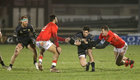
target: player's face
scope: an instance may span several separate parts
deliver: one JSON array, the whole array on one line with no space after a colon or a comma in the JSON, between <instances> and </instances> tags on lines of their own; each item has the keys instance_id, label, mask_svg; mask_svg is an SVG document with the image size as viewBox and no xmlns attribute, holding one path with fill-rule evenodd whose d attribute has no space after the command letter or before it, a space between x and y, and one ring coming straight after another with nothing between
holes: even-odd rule
<instances>
[{"instance_id":1,"label":"player's face","mask_svg":"<svg viewBox=\"0 0 140 80\"><path fill-rule=\"evenodd\" d=\"M83 31L83 36L86 37L89 35L89 31Z\"/></svg>"},{"instance_id":2,"label":"player's face","mask_svg":"<svg viewBox=\"0 0 140 80\"><path fill-rule=\"evenodd\" d=\"M23 18L21 21L23 26L26 27L28 23L28 18Z\"/></svg>"},{"instance_id":3,"label":"player's face","mask_svg":"<svg viewBox=\"0 0 140 80\"><path fill-rule=\"evenodd\" d=\"M101 32L103 36L107 36L108 33L109 32L103 29L102 30Z\"/></svg>"}]
</instances>

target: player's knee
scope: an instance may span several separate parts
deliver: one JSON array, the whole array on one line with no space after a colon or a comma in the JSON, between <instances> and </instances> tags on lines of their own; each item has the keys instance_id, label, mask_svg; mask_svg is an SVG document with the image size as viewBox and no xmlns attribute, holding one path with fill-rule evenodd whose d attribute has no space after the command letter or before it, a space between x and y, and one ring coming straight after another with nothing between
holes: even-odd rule
<instances>
[{"instance_id":1,"label":"player's knee","mask_svg":"<svg viewBox=\"0 0 140 80\"><path fill-rule=\"evenodd\" d=\"M18 44L15 49L15 55L18 55L19 51L22 49L22 45Z\"/></svg>"},{"instance_id":2,"label":"player's knee","mask_svg":"<svg viewBox=\"0 0 140 80\"><path fill-rule=\"evenodd\" d=\"M36 47L34 44L30 44L31 48L35 49Z\"/></svg>"},{"instance_id":3,"label":"player's knee","mask_svg":"<svg viewBox=\"0 0 140 80\"><path fill-rule=\"evenodd\" d=\"M118 54L122 55L120 56L124 56L124 52Z\"/></svg>"},{"instance_id":4,"label":"player's knee","mask_svg":"<svg viewBox=\"0 0 140 80\"><path fill-rule=\"evenodd\" d=\"M86 63L81 63L81 66L84 67L86 66Z\"/></svg>"},{"instance_id":5,"label":"player's knee","mask_svg":"<svg viewBox=\"0 0 140 80\"><path fill-rule=\"evenodd\" d=\"M92 53L92 49L88 49L88 53Z\"/></svg>"},{"instance_id":6,"label":"player's knee","mask_svg":"<svg viewBox=\"0 0 140 80\"><path fill-rule=\"evenodd\" d=\"M81 64L82 68L83 67L87 66L85 64Z\"/></svg>"},{"instance_id":7,"label":"player's knee","mask_svg":"<svg viewBox=\"0 0 140 80\"><path fill-rule=\"evenodd\" d=\"M16 47L17 50L21 50L23 48L22 45L23 44L18 44Z\"/></svg>"}]
</instances>

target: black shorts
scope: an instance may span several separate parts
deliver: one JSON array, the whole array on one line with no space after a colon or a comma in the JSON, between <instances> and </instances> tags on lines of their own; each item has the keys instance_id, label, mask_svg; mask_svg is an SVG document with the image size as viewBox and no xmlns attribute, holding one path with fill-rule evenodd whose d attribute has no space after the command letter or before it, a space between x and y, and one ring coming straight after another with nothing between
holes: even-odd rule
<instances>
[{"instance_id":1,"label":"black shorts","mask_svg":"<svg viewBox=\"0 0 140 80\"><path fill-rule=\"evenodd\" d=\"M19 42L17 43L21 43L22 45L23 48L25 45L26 49L29 44L33 44L33 43L32 39L21 39L17 41Z\"/></svg>"},{"instance_id":2,"label":"black shorts","mask_svg":"<svg viewBox=\"0 0 140 80\"><path fill-rule=\"evenodd\" d=\"M78 52L78 56L80 57L81 55L85 55L85 59L87 55L87 50L84 51L80 52Z\"/></svg>"}]
</instances>

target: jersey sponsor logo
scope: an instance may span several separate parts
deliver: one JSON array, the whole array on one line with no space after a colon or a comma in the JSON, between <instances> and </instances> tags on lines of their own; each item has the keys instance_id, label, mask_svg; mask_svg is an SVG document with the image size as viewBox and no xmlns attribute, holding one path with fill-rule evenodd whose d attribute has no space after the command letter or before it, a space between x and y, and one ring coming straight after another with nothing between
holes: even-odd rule
<instances>
[{"instance_id":1,"label":"jersey sponsor logo","mask_svg":"<svg viewBox=\"0 0 140 80\"><path fill-rule=\"evenodd\" d=\"M30 32L30 29L28 29L28 32Z\"/></svg>"},{"instance_id":2,"label":"jersey sponsor logo","mask_svg":"<svg viewBox=\"0 0 140 80\"><path fill-rule=\"evenodd\" d=\"M21 30L20 33L23 33Z\"/></svg>"}]
</instances>

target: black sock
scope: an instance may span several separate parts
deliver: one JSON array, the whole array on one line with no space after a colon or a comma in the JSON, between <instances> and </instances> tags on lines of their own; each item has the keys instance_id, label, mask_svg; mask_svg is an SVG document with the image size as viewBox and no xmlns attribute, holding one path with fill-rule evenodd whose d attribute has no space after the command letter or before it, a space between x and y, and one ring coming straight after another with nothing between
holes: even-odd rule
<instances>
[{"instance_id":1,"label":"black sock","mask_svg":"<svg viewBox=\"0 0 140 80\"><path fill-rule=\"evenodd\" d=\"M90 62L88 62L86 66L86 71L88 71L89 70Z\"/></svg>"},{"instance_id":2,"label":"black sock","mask_svg":"<svg viewBox=\"0 0 140 80\"><path fill-rule=\"evenodd\" d=\"M12 68L13 65L12 64L8 65Z\"/></svg>"},{"instance_id":3,"label":"black sock","mask_svg":"<svg viewBox=\"0 0 140 80\"><path fill-rule=\"evenodd\" d=\"M51 68L57 67L53 65L52 64Z\"/></svg>"},{"instance_id":4,"label":"black sock","mask_svg":"<svg viewBox=\"0 0 140 80\"><path fill-rule=\"evenodd\" d=\"M2 61L0 62L2 66L5 66L4 62Z\"/></svg>"},{"instance_id":5,"label":"black sock","mask_svg":"<svg viewBox=\"0 0 140 80\"><path fill-rule=\"evenodd\" d=\"M93 61L91 64L92 68L92 71L95 71L95 63Z\"/></svg>"},{"instance_id":6,"label":"black sock","mask_svg":"<svg viewBox=\"0 0 140 80\"><path fill-rule=\"evenodd\" d=\"M37 61L35 59L33 63L35 64Z\"/></svg>"}]
</instances>

